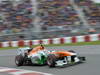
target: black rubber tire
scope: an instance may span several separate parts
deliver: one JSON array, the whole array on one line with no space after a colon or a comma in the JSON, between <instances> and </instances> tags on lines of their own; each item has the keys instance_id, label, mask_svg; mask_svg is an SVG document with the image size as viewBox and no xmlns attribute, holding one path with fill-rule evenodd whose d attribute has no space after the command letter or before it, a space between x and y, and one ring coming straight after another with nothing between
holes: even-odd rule
<instances>
[{"instance_id":1,"label":"black rubber tire","mask_svg":"<svg viewBox=\"0 0 100 75\"><path fill-rule=\"evenodd\" d=\"M15 64L18 66L22 66L24 62L24 57L21 55L17 55L15 58Z\"/></svg>"},{"instance_id":2,"label":"black rubber tire","mask_svg":"<svg viewBox=\"0 0 100 75\"><path fill-rule=\"evenodd\" d=\"M47 58L47 65L50 67L55 67L55 66L56 62L55 64L56 60L56 56L53 54L49 54Z\"/></svg>"}]
</instances>

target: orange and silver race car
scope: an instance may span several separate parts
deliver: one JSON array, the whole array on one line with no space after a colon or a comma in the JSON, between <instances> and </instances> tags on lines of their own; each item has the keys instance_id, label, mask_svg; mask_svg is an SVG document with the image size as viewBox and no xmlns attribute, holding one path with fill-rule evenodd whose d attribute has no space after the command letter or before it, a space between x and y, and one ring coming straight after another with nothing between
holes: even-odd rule
<instances>
[{"instance_id":1,"label":"orange and silver race car","mask_svg":"<svg viewBox=\"0 0 100 75\"><path fill-rule=\"evenodd\" d=\"M38 46L34 48L24 47L26 48L19 48L18 51L17 56L15 58L15 64L18 66L22 66L24 64L30 64L28 63L42 65L46 64L50 67L60 66L69 65L78 64L76 63L84 62L86 60L85 57L78 56L76 52L72 50L66 51L68 50L63 51L61 50L57 51L53 50L47 50L43 45L39 45L41 46Z\"/></svg>"},{"instance_id":2,"label":"orange and silver race car","mask_svg":"<svg viewBox=\"0 0 100 75\"><path fill-rule=\"evenodd\" d=\"M79 56L78 56L76 52L72 50L68 50L70 51L60 51L50 52L47 58L47 63L49 67L61 66L68 65L74 65L75 64L84 62L86 59L85 57Z\"/></svg>"}]
</instances>

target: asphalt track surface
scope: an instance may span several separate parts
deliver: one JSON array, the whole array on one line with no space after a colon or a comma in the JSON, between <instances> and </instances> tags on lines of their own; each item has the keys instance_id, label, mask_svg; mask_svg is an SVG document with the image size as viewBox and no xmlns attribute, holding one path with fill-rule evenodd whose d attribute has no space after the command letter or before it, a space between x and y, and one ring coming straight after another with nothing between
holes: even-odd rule
<instances>
[{"instance_id":1,"label":"asphalt track surface","mask_svg":"<svg viewBox=\"0 0 100 75\"><path fill-rule=\"evenodd\" d=\"M0 67L5 67L14 68L21 69L30 70L42 72L46 73L50 73L56 75L100 75L100 45L95 45L97 46L92 45L90 46L70 46L58 47L60 46L54 47L47 47L47 49L53 50L57 49L55 50L64 50L62 49L69 50L74 50L78 53L83 56L86 56L87 61L84 63L72 66L62 68L58 67L54 68L50 68L47 66L25 66L17 67L14 62L14 59L16 54L16 50L1 50L0 53ZM0 73L0 75L5 75L7 74Z\"/></svg>"}]
</instances>

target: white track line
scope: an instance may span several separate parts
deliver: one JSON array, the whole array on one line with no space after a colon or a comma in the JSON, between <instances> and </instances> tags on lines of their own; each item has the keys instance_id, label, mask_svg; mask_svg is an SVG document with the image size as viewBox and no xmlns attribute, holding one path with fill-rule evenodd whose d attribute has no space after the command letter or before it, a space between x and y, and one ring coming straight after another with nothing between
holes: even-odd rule
<instances>
[{"instance_id":1,"label":"white track line","mask_svg":"<svg viewBox=\"0 0 100 75\"><path fill-rule=\"evenodd\" d=\"M35 71L30 70L18 69L5 67L0 67L0 72L2 72L14 75L21 75L25 74L26 75L27 74L28 75L28 73L31 73L33 75L54 75L52 74L46 73Z\"/></svg>"},{"instance_id":2,"label":"white track line","mask_svg":"<svg viewBox=\"0 0 100 75\"><path fill-rule=\"evenodd\" d=\"M6 68L2 68L4 69L0 69L0 72L4 72L12 69Z\"/></svg>"}]
</instances>

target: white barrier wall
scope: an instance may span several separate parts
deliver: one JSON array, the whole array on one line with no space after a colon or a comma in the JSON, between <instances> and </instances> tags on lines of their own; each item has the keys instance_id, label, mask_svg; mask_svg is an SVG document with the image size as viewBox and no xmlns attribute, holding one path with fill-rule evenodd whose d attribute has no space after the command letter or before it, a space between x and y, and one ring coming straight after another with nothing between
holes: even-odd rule
<instances>
[{"instance_id":1,"label":"white barrier wall","mask_svg":"<svg viewBox=\"0 0 100 75\"><path fill-rule=\"evenodd\" d=\"M44 45L53 44L58 44L71 43L84 42L97 41L99 41L100 39L100 34L93 34L91 35L77 36L69 37L55 38L49 39L35 40L24 40L14 41L0 42L0 48L5 47L16 47L28 45L30 46L33 45L46 44Z\"/></svg>"}]
</instances>

